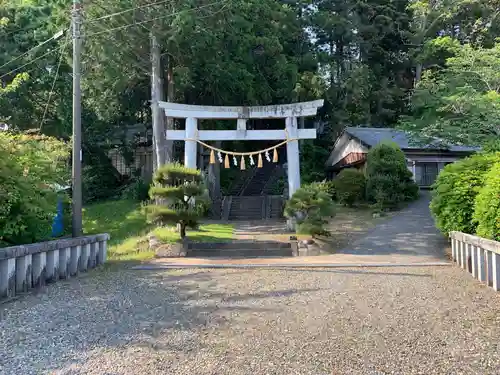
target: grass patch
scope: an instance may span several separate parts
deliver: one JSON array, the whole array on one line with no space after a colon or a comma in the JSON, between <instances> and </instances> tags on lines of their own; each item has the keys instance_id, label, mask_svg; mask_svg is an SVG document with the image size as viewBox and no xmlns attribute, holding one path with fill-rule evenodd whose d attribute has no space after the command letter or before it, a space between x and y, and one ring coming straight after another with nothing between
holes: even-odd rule
<instances>
[{"instance_id":1,"label":"grass patch","mask_svg":"<svg viewBox=\"0 0 500 375\"><path fill-rule=\"evenodd\" d=\"M83 218L84 234L108 233L111 238L108 244L108 260L124 262L124 261L137 262L150 259L154 256L154 251L150 251L147 235L152 231L159 240L165 243L174 243L180 240L179 233L171 227L155 228L147 222L146 215L140 203L124 200L119 200L93 204L84 209ZM201 242L220 242L231 241L233 238L234 226L226 224L208 224L200 226L199 230L186 232L190 241Z\"/></svg>"},{"instance_id":2,"label":"grass patch","mask_svg":"<svg viewBox=\"0 0 500 375\"><path fill-rule=\"evenodd\" d=\"M187 236L190 241L197 242L228 242L233 239L234 227L228 224L208 224L200 226L199 230L187 230ZM168 227L163 227L153 230L154 235L163 243L174 243L179 241L180 239L179 233L174 230L174 228Z\"/></svg>"},{"instance_id":3,"label":"grass patch","mask_svg":"<svg viewBox=\"0 0 500 375\"><path fill-rule=\"evenodd\" d=\"M118 200L93 204L85 208L83 214L83 228L85 234L107 233L111 236L108 245L108 258L111 260L125 260L140 261L153 257L154 252L149 251L146 236L152 228L147 222L145 213L140 203L124 200Z\"/></svg>"}]
</instances>

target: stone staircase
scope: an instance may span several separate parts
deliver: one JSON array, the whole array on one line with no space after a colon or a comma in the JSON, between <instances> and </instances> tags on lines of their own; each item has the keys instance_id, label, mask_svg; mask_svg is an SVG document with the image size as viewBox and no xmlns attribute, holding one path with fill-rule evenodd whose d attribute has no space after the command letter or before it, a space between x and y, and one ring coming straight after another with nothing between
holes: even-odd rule
<instances>
[{"instance_id":1,"label":"stone staircase","mask_svg":"<svg viewBox=\"0 0 500 375\"><path fill-rule=\"evenodd\" d=\"M282 196L274 196L262 195L260 196L226 196L223 201L222 216L222 220L242 220L249 221L273 219L279 219L283 217L284 199Z\"/></svg>"},{"instance_id":2,"label":"stone staircase","mask_svg":"<svg viewBox=\"0 0 500 375\"><path fill-rule=\"evenodd\" d=\"M228 220L262 220L265 216L265 197L259 195L257 196L233 196L229 211Z\"/></svg>"},{"instance_id":3,"label":"stone staircase","mask_svg":"<svg viewBox=\"0 0 500 375\"><path fill-rule=\"evenodd\" d=\"M272 163L265 163L262 168L258 168L252 178L248 182L247 186L243 190L241 195L246 196L255 196L262 195L263 190L273 175L273 174L276 169L276 164Z\"/></svg>"},{"instance_id":4,"label":"stone staircase","mask_svg":"<svg viewBox=\"0 0 500 375\"><path fill-rule=\"evenodd\" d=\"M186 254L187 257L213 257L236 258L269 257L289 257L293 256L292 243L267 241L239 240L241 241L213 243L189 243Z\"/></svg>"}]
</instances>

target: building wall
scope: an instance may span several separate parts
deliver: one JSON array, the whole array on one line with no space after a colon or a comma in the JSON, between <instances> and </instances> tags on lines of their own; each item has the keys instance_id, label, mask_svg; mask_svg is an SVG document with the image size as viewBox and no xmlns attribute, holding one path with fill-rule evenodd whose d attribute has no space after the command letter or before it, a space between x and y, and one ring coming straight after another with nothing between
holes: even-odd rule
<instances>
[{"instance_id":1,"label":"building wall","mask_svg":"<svg viewBox=\"0 0 500 375\"><path fill-rule=\"evenodd\" d=\"M348 155L352 153L364 153L368 152L368 148L366 147L357 140L350 137L345 133L339 138L336 144L334 149L331 154L328 160L327 165L329 167L333 166L341 160Z\"/></svg>"}]
</instances>

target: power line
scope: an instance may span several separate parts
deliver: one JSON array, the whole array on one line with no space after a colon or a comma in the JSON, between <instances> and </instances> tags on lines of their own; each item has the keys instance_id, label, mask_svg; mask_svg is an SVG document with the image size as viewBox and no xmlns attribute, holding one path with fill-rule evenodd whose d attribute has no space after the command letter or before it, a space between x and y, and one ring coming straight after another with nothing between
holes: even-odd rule
<instances>
[{"instance_id":1,"label":"power line","mask_svg":"<svg viewBox=\"0 0 500 375\"><path fill-rule=\"evenodd\" d=\"M31 60L27 63L1 76L0 75L0 79L1 79L23 68L29 65L54 52L57 49L50 49L49 51L42 55L36 58Z\"/></svg>"},{"instance_id":2,"label":"power line","mask_svg":"<svg viewBox=\"0 0 500 375\"><path fill-rule=\"evenodd\" d=\"M113 28L108 29L103 31L94 33L87 35L89 37L106 33L117 30L119 30L134 26L140 25L157 20L161 19L178 15L184 12L186 10L181 10L183 11L178 11L167 15L143 21L133 23ZM209 7L215 5L221 4L225 2L226 1L220 1L202 6L197 7L195 8L189 9L186 11L194 11Z\"/></svg>"},{"instance_id":3,"label":"power line","mask_svg":"<svg viewBox=\"0 0 500 375\"><path fill-rule=\"evenodd\" d=\"M56 82L58 77L61 64L63 59L64 53L64 51L68 44L70 37L69 39L70 34L68 33L65 41L61 48L59 59L53 82L51 88L44 111L42 119L40 125L40 131L41 131L44 124L51 98L53 94Z\"/></svg>"},{"instance_id":4,"label":"power line","mask_svg":"<svg viewBox=\"0 0 500 375\"><path fill-rule=\"evenodd\" d=\"M32 48L26 52L12 59L8 62L1 66L0 65L0 69L1 69L15 61L25 56L31 52L39 48L53 40L56 40L63 35L66 30L67 29L63 29L58 32L48 39L43 42Z\"/></svg>"},{"instance_id":5,"label":"power line","mask_svg":"<svg viewBox=\"0 0 500 375\"><path fill-rule=\"evenodd\" d=\"M140 9L146 8L158 5L169 2L173 1L171 0L164 0L154 3L150 3L139 6L121 11L97 18L88 20L87 22L91 23L96 21L110 18L115 16L120 15Z\"/></svg>"}]
</instances>

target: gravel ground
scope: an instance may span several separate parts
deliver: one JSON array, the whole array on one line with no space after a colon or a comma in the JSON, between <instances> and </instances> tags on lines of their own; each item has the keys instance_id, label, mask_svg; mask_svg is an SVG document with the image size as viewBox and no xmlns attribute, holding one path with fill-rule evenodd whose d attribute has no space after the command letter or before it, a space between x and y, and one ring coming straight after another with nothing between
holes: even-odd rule
<instances>
[{"instance_id":1,"label":"gravel ground","mask_svg":"<svg viewBox=\"0 0 500 375\"><path fill-rule=\"evenodd\" d=\"M483 286L457 267L422 268L380 268L289 270L185 270L154 272L136 271L100 271L48 287L45 291L0 306L0 375L53 374L105 374L110 375L153 374L301 374L500 374L500 297L491 289Z\"/></svg>"}]
</instances>

